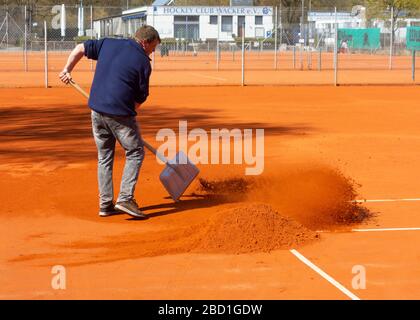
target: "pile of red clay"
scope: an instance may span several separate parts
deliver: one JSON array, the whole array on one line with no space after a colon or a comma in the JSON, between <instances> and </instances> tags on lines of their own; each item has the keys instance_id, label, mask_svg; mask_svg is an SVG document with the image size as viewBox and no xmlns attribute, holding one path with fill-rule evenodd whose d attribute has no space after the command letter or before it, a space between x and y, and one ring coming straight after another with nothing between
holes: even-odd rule
<instances>
[{"instance_id":1,"label":"pile of red clay","mask_svg":"<svg viewBox=\"0 0 420 320\"><path fill-rule=\"evenodd\" d=\"M86 240L74 241L57 246L55 252L47 253L22 255L10 261L34 261L41 266L49 266L52 262L58 260L69 266L75 266L96 263L110 262L125 259L133 259L141 257L151 257L172 254L194 253L231 254L244 254L270 252L274 250L296 248L313 242L320 238L316 232L309 230L292 219L284 217L267 204L251 203L213 213L198 223L182 228L176 227L166 230L141 233L134 232Z\"/></svg>"},{"instance_id":2,"label":"pile of red clay","mask_svg":"<svg viewBox=\"0 0 420 320\"><path fill-rule=\"evenodd\" d=\"M297 221L306 227L315 230L320 228L331 229L358 224L370 219L373 215L368 209L354 202L357 196L356 190L358 186L352 179L345 176L338 170L321 165L282 167L263 176L255 178L242 178L235 177L222 180L200 180L200 189L210 195L222 195L227 202L261 202L271 205L284 215Z\"/></svg>"},{"instance_id":3,"label":"pile of red clay","mask_svg":"<svg viewBox=\"0 0 420 320\"><path fill-rule=\"evenodd\" d=\"M265 204L248 204L219 213L207 221L206 226L198 235L197 242L193 251L212 253L219 253L238 254L260 252L268 252L280 249L288 249L296 247L318 239L319 235L293 220L282 216L269 205Z\"/></svg>"},{"instance_id":4,"label":"pile of red clay","mask_svg":"<svg viewBox=\"0 0 420 320\"><path fill-rule=\"evenodd\" d=\"M316 230L341 229L364 221L372 216L367 209L353 202L357 195L355 182L338 171L324 166L281 166L261 177L228 177L218 180L201 179L199 192L211 198L215 197L219 204L230 203L229 209L206 211L206 215L200 215L201 219L186 226L172 225L170 229L143 233L134 232L127 234L107 237L93 241L80 241L65 245L66 250L72 250L68 261L62 255L42 257L48 263L59 258L64 264L81 264L111 261L141 257L192 252L201 253L241 254L267 252L274 250L296 248L320 239ZM86 248L97 250L93 258L91 252L84 254ZM19 260L37 258L35 255L19 257Z\"/></svg>"}]
</instances>

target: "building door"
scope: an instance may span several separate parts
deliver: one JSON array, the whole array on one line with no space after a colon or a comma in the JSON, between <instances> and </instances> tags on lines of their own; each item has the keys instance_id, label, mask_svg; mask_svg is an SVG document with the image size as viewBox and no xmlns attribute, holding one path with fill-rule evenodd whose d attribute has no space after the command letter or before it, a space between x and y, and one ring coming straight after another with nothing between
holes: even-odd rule
<instances>
[{"instance_id":1,"label":"building door","mask_svg":"<svg viewBox=\"0 0 420 320\"><path fill-rule=\"evenodd\" d=\"M242 36L245 31L244 27L245 21L245 16L238 16L238 37L242 37Z\"/></svg>"}]
</instances>

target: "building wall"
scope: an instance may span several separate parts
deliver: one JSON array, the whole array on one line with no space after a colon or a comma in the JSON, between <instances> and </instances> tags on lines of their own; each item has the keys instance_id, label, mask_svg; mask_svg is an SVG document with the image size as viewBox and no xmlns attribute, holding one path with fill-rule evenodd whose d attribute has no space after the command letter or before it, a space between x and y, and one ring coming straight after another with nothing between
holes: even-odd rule
<instances>
[{"instance_id":1,"label":"building wall","mask_svg":"<svg viewBox=\"0 0 420 320\"><path fill-rule=\"evenodd\" d=\"M268 33L272 32L274 27L273 20L273 7L183 7L167 6L153 7L151 6L132 9L122 12L122 15L131 15L141 13L147 15L140 20L131 21L130 28L125 20L120 17L106 18L94 21L94 28L95 32L98 37L112 36L130 36L135 32L135 28L145 23L152 25L159 31L162 39L169 38L175 38L174 29L174 16L179 15L186 15L199 16L199 38L204 41L208 39L216 39L218 32L218 25L214 25L210 24L210 15L229 15L233 17L232 22L232 32L221 32L221 23L219 23L219 37L220 41L233 41L232 33L238 37L238 16L245 15L245 37L250 38L256 37L258 28L263 28L264 38L269 36ZM329 37L333 33L336 16L333 12L309 12L308 20L314 27L312 37L316 33ZM340 28L362 28L366 27L366 20L353 16L349 13L345 12L337 13L337 22ZM395 41L405 41L405 35L406 31L405 26L397 29ZM389 27L384 27L384 20L374 22L374 26L379 27L382 33L390 33ZM398 19L405 22L407 26L420 24L420 19L409 19ZM255 15L263 15L263 26L255 25Z\"/></svg>"},{"instance_id":2,"label":"building wall","mask_svg":"<svg viewBox=\"0 0 420 320\"><path fill-rule=\"evenodd\" d=\"M160 16L151 14L147 14L147 24L150 25L154 26L159 33L161 39L168 38L174 38L174 30L173 23L174 25L174 20L173 16Z\"/></svg>"},{"instance_id":3,"label":"building wall","mask_svg":"<svg viewBox=\"0 0 420 320\"><path fill-rule=\"evenodd\" d=\"M200 40L204 41L208 39L216 39L218 32L218 25L210 24L210 16L215 15L219 16L221 21L221 16L232 16L232 32L227 32L222 31L222 24L220 20L219 25L219 41L233 41L232 33L238 37L238 16L245 15L245 37L256 37L256 28L263 28L262 34L265 38L268 33L272 31L274 27L273 22L273 7L180 7L173 7L169 9L162 7L141 7L143 8L133 9L123 12L124 14L128 13L132 14L143 10L147 12L147 24L152 25L157 29L162 39L169 38L175 38L174 29L174 16L199 16L199 36ZM263 24L255 26L255 15L263 16Z\"/></svg>"},{"instance_id":4,"label":"building wall","mask_svg":"<svg viewBox=\"0 0 420 320\"><path fill-rule=\"evenodd\" d=\"M335 23L337 23L339 28L364 28L366 23L361 19L357 17L351 16L351 13L339 12L336 17L334 12L310 12L308 17L308 21L315 23L315 27L318 33L327 32L332 32L335 27Z\"/></svg>"},{"instance_id":5,"label":"building wall","mask_svg":"<svg viewBox=\"0 0 420 320\"><path fill-rule=\"evenodd\" d=\"M208 15L204 16L200 16L200 39L203 40L207 39L216 38L217 36L217 32L218 26L217 24L213 25L210 24L210 17L211 16Z\"/></svg>"},{"instance_id":6,"label":"building wall","mask_svg":"<svg viewBox=\"0 0 420 320\"><path fill-rule=\"evenodd\" d=\"M146 13L145 22L149 25L154 26L158 31L162 39L176 37L174 29L175 16L194 16L199 17L199 32L198 36L200 40L204 41L208 39L216 39L219 32L219 41L230 41L234 40L234 36L239 36L238 29L238 16L245 16L245 37L252 38L259 36L263 38L267 37L272 31L274 27L273 22L273 7L176 7L172 6L168 7L162 6L158 7L148 6L124 11L122 15L133 15L141 13ZM109 36L131 36L135 31L132 26L134 21L131 19L127 20L120 17L115 17L95 21L94 26L95 31L100 37ZM232 16L232 31L222 31L222 16ZM218 24L210 24L210 16L217 16L220 20ZM262 16L262 25L255 25L255 16Z\"/></svg>"}]
</instances>

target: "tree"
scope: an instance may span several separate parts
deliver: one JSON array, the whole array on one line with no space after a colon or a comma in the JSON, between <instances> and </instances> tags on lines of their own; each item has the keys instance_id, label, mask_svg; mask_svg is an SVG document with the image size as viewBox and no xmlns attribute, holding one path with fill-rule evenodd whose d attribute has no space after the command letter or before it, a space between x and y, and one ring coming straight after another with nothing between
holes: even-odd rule
<instances>
[{"instance_id":1,"label":"tree","mask_svg":"<svg viewBox=\"0 0 420 320\"><path fill-rule=\"evenodd\" d=\"M391 29L392 34L392 38L395 39L395 33L398 28L397 19L403 15L407 17L414 16L420 8L420 0L366 0L365 4L367 8L368 18L372 19L375 18L379 18L387 21L391 14L392 10L393 14L391 18L394 27Z\"/></svg>"}]
</instances>

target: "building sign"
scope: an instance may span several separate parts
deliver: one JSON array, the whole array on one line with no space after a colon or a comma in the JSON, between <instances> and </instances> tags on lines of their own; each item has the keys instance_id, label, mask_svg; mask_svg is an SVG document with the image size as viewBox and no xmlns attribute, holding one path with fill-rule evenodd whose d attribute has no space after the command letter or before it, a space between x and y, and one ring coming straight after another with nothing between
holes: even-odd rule
<instances>
[{"instance_id":1,"label":"building sign","mask_svg":"<svg viewBox=\"0 0 420 320\"><path fill-rule=\"evenodd\" d=\"M334 22L337 17L337 21L347 21L360 20L360 18L352 16L350 13L338 12L336 16L334 12L331 13L329 12L312 12L308 13L308 21L330 21Z\"/></svg>"},{"instance_id":2,"label":"building sign","mask_svg":"<svg viewBox=\"0 0 420 320\"><path fill-rule=\"evenodd\" d=\"M247 16L262 15L272 15L273 11L272 7L191 7L169 6L158 6L154 13L154 14L159 15L228 15L232 16L243 15Z\"/></svg>"},{"instance_id":3,"label":"building sign","mask_svg":"<svg viewBox=\"0 0 420 320\"><path fill-rule=\"evenodd\" d=\"M309 12L308 14L308 18L314 17L315 18L329 18L327 19L335 18L336 15L338 18L347 17L351 17L351 13L343 12L336 12L338 13L332 12Z\"/></svg>"},{"instance_id":4,"label":"building sign","mask_svg":"<svg viewBox=\"0 0 420 320\"><path fill-rule=\"evenodd\" d=\"M416 50L420 50L420 27L414 26L412 27L407 27L407 34L406 38L407 42L407 48L409 49Z\"/></svg>"}]
</instances>

